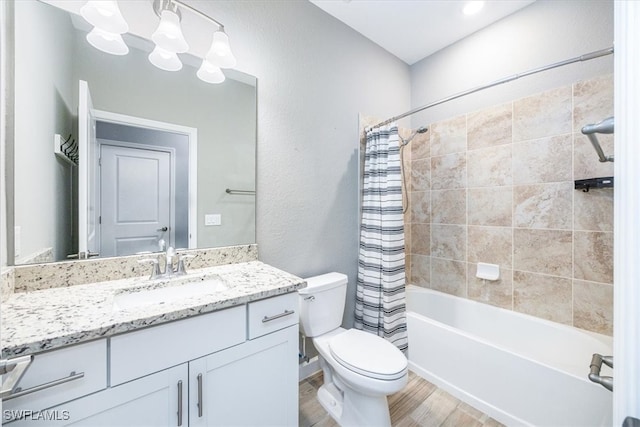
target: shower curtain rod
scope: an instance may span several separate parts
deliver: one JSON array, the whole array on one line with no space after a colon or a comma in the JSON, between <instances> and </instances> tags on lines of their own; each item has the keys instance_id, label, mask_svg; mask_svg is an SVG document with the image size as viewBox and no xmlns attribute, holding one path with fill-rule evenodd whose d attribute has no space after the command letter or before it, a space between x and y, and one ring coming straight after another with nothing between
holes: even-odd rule
<instances>
[{"instance_id":1,"label":"shower curtain rod","mask_svg":"<svg viewBox=\"0 0 640 427\"><path fill-rule=\"evenodd\" d=\"M516 80L520 78L541 72L578 62L582 62L609 55L614 53L614 48L610 47L565 60L506 77L485 85L476 87L453 95L423 106L417 108L396 116L370 127L364 129L367 131L389 124L395 121L449 101L486 89Z\"/></svg>"}]
</instances>

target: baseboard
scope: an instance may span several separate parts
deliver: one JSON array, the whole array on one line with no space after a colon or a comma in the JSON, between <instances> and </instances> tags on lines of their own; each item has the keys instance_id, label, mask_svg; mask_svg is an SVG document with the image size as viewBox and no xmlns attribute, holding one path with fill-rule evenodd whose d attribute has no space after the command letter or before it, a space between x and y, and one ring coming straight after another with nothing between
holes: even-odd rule
<instances>
[{"instance_id":1,"label":"baseboard","mask_svg":"<svg viewBox=\"0 0 640 427\"><path fill-rule=\"evenodd\" d=\"M304 362L299 365L299 382L311 376L320 371L320 364L317 355L309 360L309 362Z\"/></svg>"}]
</instances>

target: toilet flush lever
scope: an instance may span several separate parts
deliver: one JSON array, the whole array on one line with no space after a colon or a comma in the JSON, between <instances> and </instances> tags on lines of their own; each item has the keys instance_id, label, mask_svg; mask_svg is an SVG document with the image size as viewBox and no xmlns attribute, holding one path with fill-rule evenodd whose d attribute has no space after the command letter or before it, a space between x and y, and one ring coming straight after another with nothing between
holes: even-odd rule
<instances>
[{"instance_id":1,"label":"toilet flush lever","mask_svg":"<svg viewBox=\"0 0 640 427\"><path fill-rule=\"evenodd\" d=\"M315 296L311 295L313 296L308 296L303 299L306 301L310 301L310 302L315 300Z\"/></svg>"}]
</instances>

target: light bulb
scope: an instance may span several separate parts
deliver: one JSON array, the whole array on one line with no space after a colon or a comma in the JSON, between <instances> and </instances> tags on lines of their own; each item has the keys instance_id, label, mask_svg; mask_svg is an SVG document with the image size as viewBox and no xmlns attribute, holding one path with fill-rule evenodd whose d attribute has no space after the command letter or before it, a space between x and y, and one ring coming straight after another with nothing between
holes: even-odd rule
<instances>
[{"instance_id":1,"label":"light bulb","mask_svg":"<svg viewBox=\"0 0 640 427\"><path fill-rule=\"evenodd\" d=\"M231 51L228 37L224 31L221 30L214 32L212 44L205 58L210 63L221 68L231 68L235 66L237 62L236 59Z\"/></svg>"},{"instance_id":2,"label":"light bulb","mask_svg":"<svg viewBox=\"0 0 640 427\"><path fill-rule=\"evenodd\" d=\"M161 69L168 71L177 71L182 69L182 64L176 53L171 52L166 50L158 46L156 46L152 53L148 57L149 61L155 66Z\"/></svg>"},{"instance_id":3,"label":"light bulb","mask_svg":"<svg viewBox=\"0 0 640 427\"><path fill-rule=\"evenodd\" d=\"M86 39L92 46L104 52L115 55L126 55L129 51L129 49L123 40L120 34L118 34L107 32L97 27L95 27L92 31L87 34Z\"/></svg>"},{"instance_id":4,"label":"light bulb","mask_svg":"<svg viewBox=\"0 0 640 427\"><path fill-rule=\"evenodd\" d=\"M197 77L204 81L208 83L218 84L224 82L225 78L224 74L220 68L212 64L205 59L197 72Z\"/></svg>"},{"instance_id":5,"label":"light bulb","mask_svg":"<svg viewBox=\"0 0 640 427\"><path fill-rule=\"evenodd\" d=\"M117 2L114 0L89 0L80 10L81 15L92 25L106 32L117 34L122 34L128 32L128 25L120 11Z\"/></svg>"},{"instance_id":6,"label":"light bulb","mask_svg":"<svg viewBox=\"0 0 640 427\"><path fill-rule=\"evenodd\" d=\"M152 36L152 39L156 45L167 51L177 53L183 53L187 51L189 47L182 33L180 23L180 19L177 14L169 10L163 10L161 14L161 19L158 27Z\"/></svg>"}]
</instances>

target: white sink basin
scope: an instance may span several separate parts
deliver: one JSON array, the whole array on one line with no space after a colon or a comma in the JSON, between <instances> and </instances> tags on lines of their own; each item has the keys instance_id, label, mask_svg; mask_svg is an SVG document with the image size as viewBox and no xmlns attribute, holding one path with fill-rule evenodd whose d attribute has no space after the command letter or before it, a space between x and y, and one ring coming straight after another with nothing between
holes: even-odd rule
<instances>
[{"instance_id":1,"label":"white sink basin","mask_svg":"<svg viewBox=\"0 0 640 427\"><path fill-rule=\"evenodd\" d=\"M194 282L178 284L171 286L169 285L157 288L128 290L115 295L114 298L113 309L117 311L156 304L163 304L198 296L208 295L229 289L224 281L218 278L211 278L206 280Z\"/></svg>"}]
</instances>

